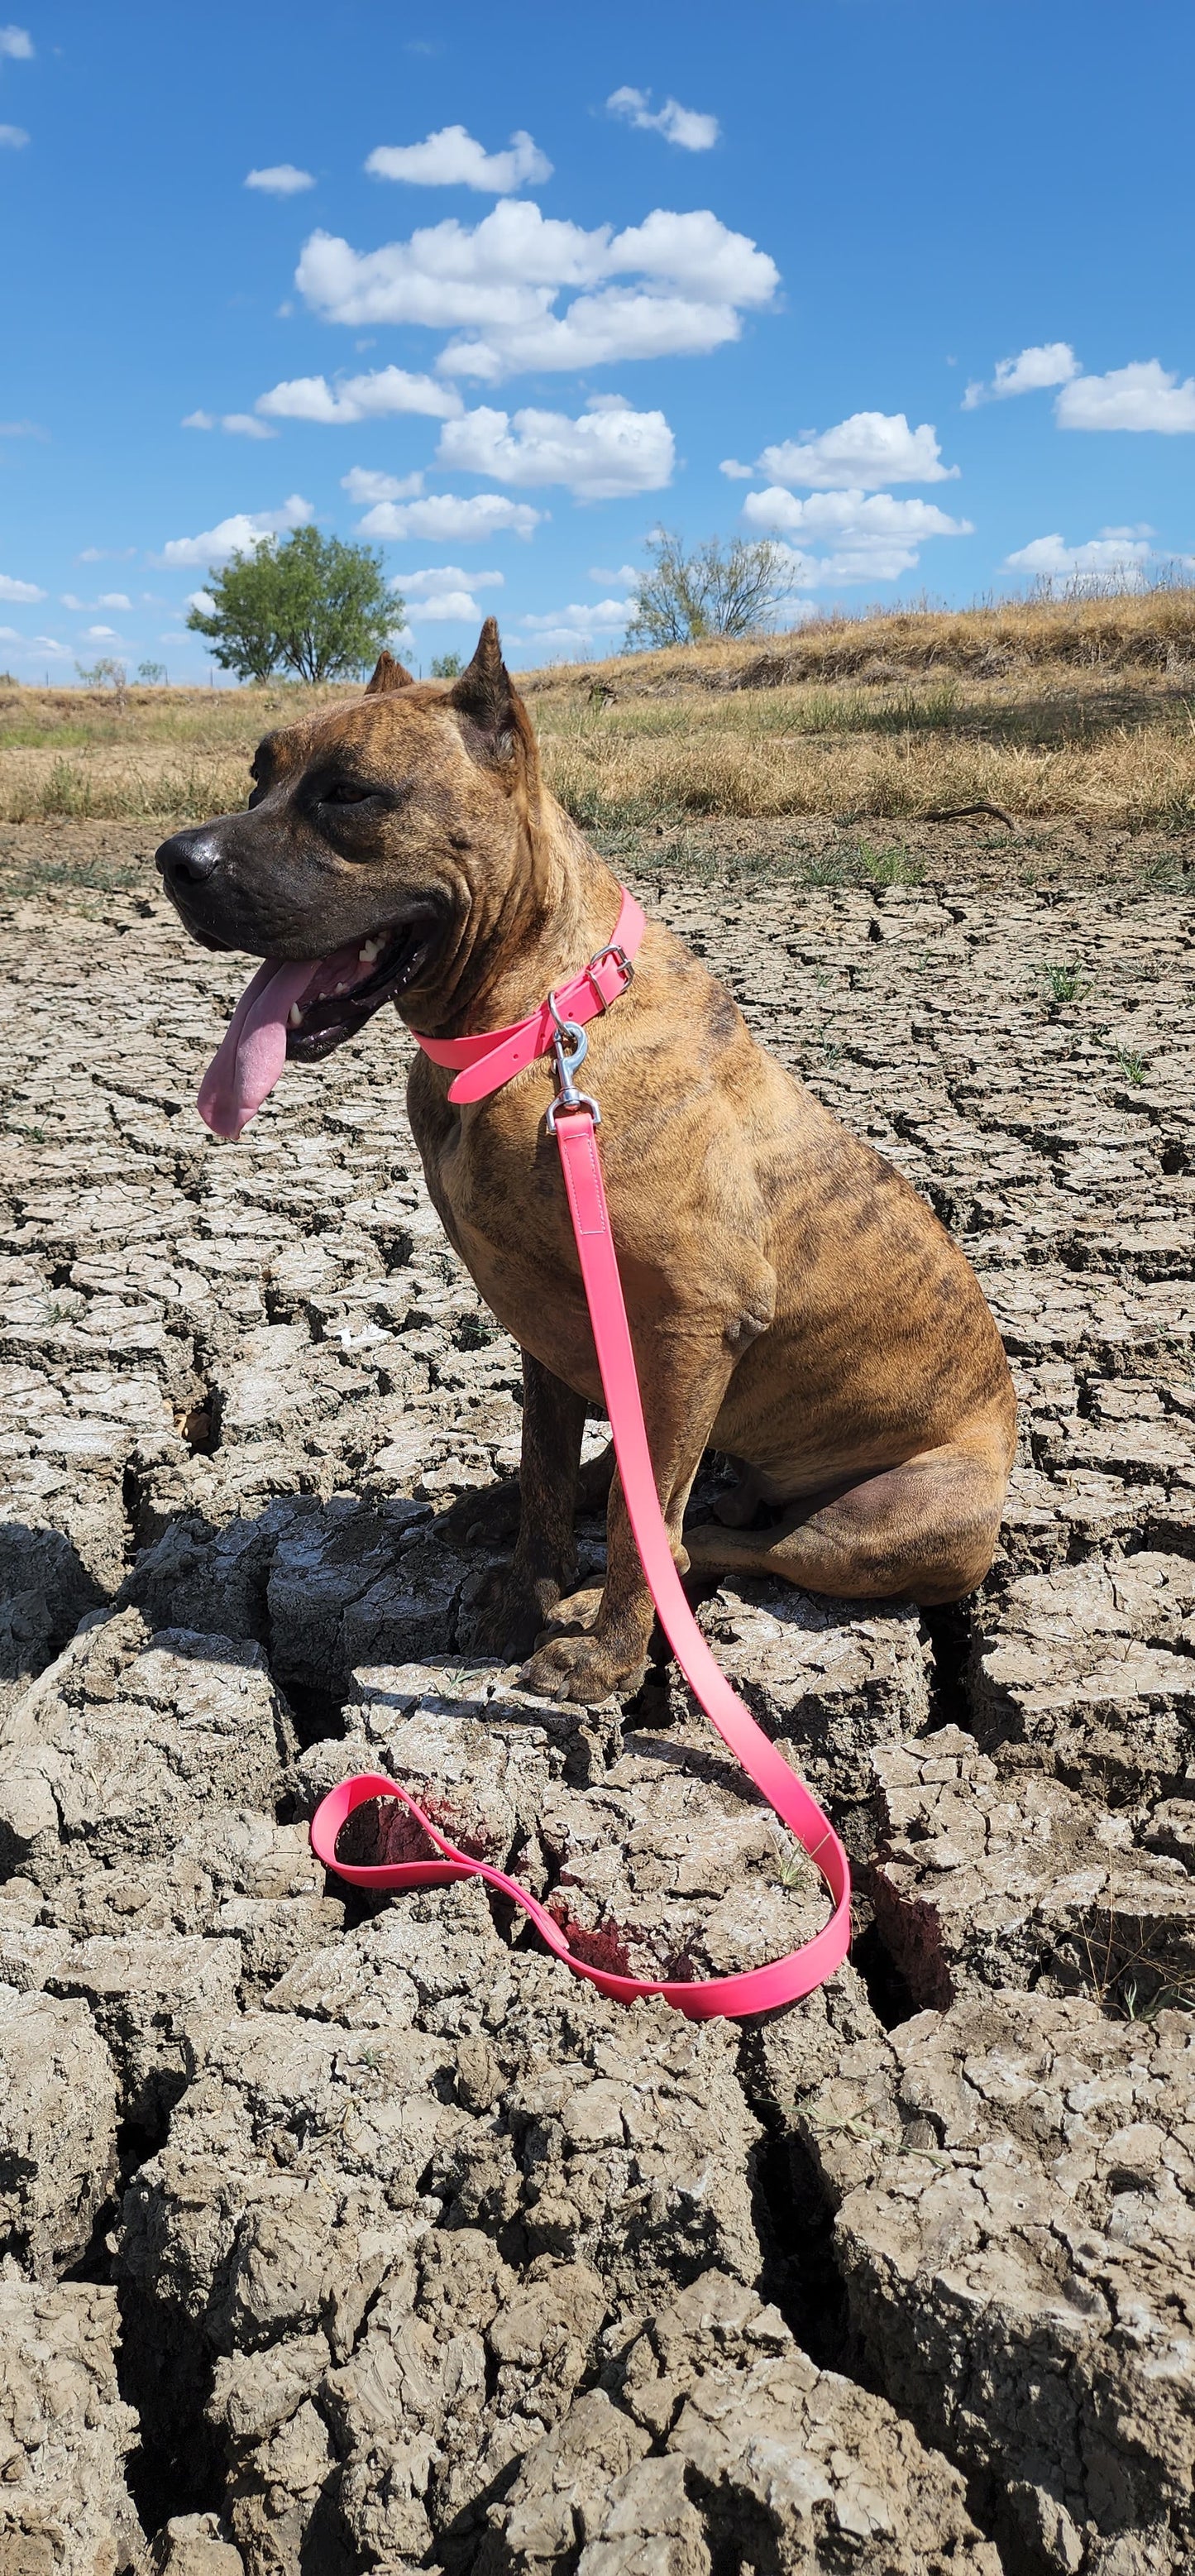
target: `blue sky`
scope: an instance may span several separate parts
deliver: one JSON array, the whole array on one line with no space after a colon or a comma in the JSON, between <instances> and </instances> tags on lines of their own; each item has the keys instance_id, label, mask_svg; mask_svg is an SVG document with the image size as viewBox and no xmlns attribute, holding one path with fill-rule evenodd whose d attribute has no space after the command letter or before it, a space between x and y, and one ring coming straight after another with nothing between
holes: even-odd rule
<instances>
[{"instance_id":1,"label":"blue sky","mask_svg":"<svg viewBox=\"0 0 1195 2576\"><path fill-rule=\"evenodd\" d=\"M783 545L793 613L929 594L955 602L1052 574L1194 557L1195 360L1190 295L1190 128L1195 20L1186 0L789 0L754 4L436 11L397 0L253 0L191 8L28 1L0 32L0 668L65 682L100 654L165 663L172 681L207 675L202 641L185 633L186 602L231 543L305 520L379 541L407 599L409 660L471 645L480 613L497 612L512 664L618 649L630 578L652 526L773 536Z\"/></svg>"}]
</instances>

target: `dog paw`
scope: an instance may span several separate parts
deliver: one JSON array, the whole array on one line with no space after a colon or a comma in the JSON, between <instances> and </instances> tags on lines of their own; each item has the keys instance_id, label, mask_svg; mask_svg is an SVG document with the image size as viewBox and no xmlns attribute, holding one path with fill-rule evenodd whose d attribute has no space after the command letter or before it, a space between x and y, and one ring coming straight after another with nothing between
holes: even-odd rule
<instances>
[{"instance_id":1,"label":"dog paw","mask_svg":"<svg viewBox=\"0 0 1195 2576\"><path fill-rule=\"evenodd\" d=\"M494 1568L478 1602L472 1624L472 1643L481 1653L492 1652L506 1661L518 1661L527 1656L544 1630L545 1624L555 1613L548 1585L530 1587L507 1568Z\"/></svg>"},{"instance_id":2,"label":"dog paw","mask_svg":"<svg viewBox=\"0 0 1195 2576\"><path fill-rule=\"evenodd\" d=\"M490 1546L511 1538L518 1532L521 1508L521 1495L518 1477L511 1477L481 1491L469 1490L458 1496L445 1515L445 1523L451 1535L467 1544Z\"/></svg>"},{"instance_id":3,"label":"dog paw","mask_svg":"<svg viewBox=\"0 0 1195 2576\"><path fill-rule=\"evenodd\" d=\"M541 1622L549 1637L589 1630L595 1625L604 1595L604 1586L599 1585L580 1589L557 1601L547 1620Z\"/></svg>"},{"instance_id":4,"label":"dog paw","mask_svg":"<svg viewBox=\"0 0 1195 2576\"><path fill-rule=\"evenodd\" d=\"M637 1687L644 1669L643 1659L630 1663L614 1647L590 1634L549 1636L524 1666L518 1676L521 1686L543 1697L596 1705L615 1693L625 1694Z\"/></svg>"}]
</instances>

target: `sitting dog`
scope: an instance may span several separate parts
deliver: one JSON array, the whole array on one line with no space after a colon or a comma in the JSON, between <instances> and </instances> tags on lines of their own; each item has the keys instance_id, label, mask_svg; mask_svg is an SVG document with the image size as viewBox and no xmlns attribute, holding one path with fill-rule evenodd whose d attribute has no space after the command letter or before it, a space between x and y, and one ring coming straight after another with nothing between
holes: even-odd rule
<instances>
[{"instance_id":1,"label":"sitting dog","mask_svg":"<svg viewBox=\"0 0 1195 2576\"><path fill-rule=\"evenodd\" d=\"M773 1575L832 1596L951 1603L981 1580L995 1547L1014 1442L1015 1402L1002 1343L970 1268L920 1196L882 1157L849 1133L755 1042L725 988L662 926L648 925L630 986L590 1028L585 1081L600 1101L602 1157L660 1501L679 1569ZM249 809L174 835L157 861L184 925L202 944L266 958L199 1095L209 1125L237 1135L289 1058L320 1058L389 999L414 1029L439 1039L498 1028L529 1013L611 940L621 887L542 784L534 734L488 619L470 667L453 684L417 683L385 654L361 698L268 736L256 754ZM618 1485L608 1466L607 1569L602 1591L564 1596L577 1577L573 1535L583 1423L601 1388L557 1154L544 1123L556 1080L545 1058L475 1105L449 1105L450 1075L418 1053L409 1076L409 1112L438 1216L494 1314L522 1348L525 1392L518 1543L488 1612L486 1645L528 1661L522 1677L530 1689L587 1703L632 1685L644 1667L654 1617ZM707 1446L728 1455L743 1473L718 1522L681 1531L689 1489Z\"/></svg>"}]
</instances>

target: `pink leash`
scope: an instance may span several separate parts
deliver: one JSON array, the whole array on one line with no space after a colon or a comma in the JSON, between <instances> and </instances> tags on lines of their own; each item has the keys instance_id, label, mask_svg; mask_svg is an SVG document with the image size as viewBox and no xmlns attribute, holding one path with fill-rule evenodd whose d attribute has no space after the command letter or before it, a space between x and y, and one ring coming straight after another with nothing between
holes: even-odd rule
<instances>
[{"instance_id":1,"label":"pink leash","mask_svg":"<svg viewBox=\"0 0 1195 2576\"><path fill-rule=\"evenodd\" d=\"M625 892L613 941L526 1021L489 1035L448 1041L416 1040L433 1061L462 1068L448 1093L450 1102L481 1099L552 1047L561 1088L546 1117L556 1137L624 1498L646 1580L673 1653L712 1725L819 1871L834 1903L830 1919L810 1943L761 1968L710 1980L645 1980L600 1969L576 1955L553 1917L518 1880L453 1846L401 1785L374 1772L346 1779L322 1800L310 1825L311 1847L327 1868L352 1884L378 1889L444 1884L475 1875L513 1901L529 1917L554 1955L606 1995L625 2003L656 1994L692 2019L753 2014L783 2006L817 1989L844 1960L850 1943L850 1877L846 1853L828 1818L723 1676L692 1616L674 1562L657 1495L595 1134L601 1111L572 1081L589 1047L582 1026L629 985L645 922L640 906ZM402 1802L444 1858L388 1865L348 1865L335 1856L339 1832L357 1806L385 1796Z\"/></svg>"}]
</instances>

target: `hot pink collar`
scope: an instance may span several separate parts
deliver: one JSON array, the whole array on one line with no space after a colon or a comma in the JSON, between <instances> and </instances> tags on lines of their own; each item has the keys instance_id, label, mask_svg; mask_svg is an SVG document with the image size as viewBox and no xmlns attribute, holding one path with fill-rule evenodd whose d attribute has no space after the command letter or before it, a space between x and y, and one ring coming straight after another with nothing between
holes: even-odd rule
<instances>
[{"instance_id":1,"label":"hot pink collar","mask_svg":"<svg viewBox=\"0 0 1195 2576\"><path fill-rule=\"evenodd\" d=\"M433 1063L460 1069L447 1094L451 1103L475 1102L489 1095L550 1049L559 1021L581 1023L606 1010L633 979L633 964L647 924L642 908L625 888L611 941L591 958L586 966L524 1020L494 1031L453 1039L437 1040L412 1031L417 1044Z\"/></svg>"}]
</instances>

